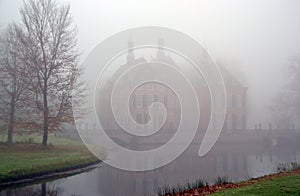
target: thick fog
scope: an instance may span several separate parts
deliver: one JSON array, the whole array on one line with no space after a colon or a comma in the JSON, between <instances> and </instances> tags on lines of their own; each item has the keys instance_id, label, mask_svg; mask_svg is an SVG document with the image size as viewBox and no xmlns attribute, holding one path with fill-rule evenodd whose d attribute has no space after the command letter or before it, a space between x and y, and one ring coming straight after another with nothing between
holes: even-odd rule
<instances>
[{"instance_id":1,"label":"thick fog","mask_svg":"<svg viewBox=\"0 0 300 196\"><path fill-rule=\"evenodd\" d=\"M269 0L263 1L257 0L241 1L229 0L231 1L213 0L200 1L196 0L185 1L179 0L157 0L147 1L133 0L107 1L91 0L87 1L73 0L72 1L58 1L63 3L70 2L74 22L78 28L78 39L79 49L82 53L82 61L95 46L107 37L120 31L139 26L161 26L175 29L184 33L204 44L216 61L224 65L248 88L248 104L249 112L248 127L253 128L255 124L260 122L266 127L272 118L269 108L271 99L278 94L284 85L286 67L289 57L300 53L300 0ZM4 27L7 23L20 20L19 9L23 0L0 0L0 28Z\"/></svg>"}]
</instances>

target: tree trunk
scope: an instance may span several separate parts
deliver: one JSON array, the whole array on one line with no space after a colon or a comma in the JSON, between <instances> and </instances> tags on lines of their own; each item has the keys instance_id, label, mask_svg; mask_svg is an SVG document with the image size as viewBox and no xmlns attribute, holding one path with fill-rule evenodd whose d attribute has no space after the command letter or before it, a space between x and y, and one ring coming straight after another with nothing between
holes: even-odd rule
<instances>
[{"instance_id":1,"label":"tree trunk","mask_svg":"<svg viewBox=\"0 0 300 196\"><path fill-rule=\"evenodd\" d=\"M41 184L41 196L46 196L47 194L46 183L45 182Z\"/></svg>"},{"instance_id":2,"label":"tree trunk","mask_svg":"<svg viewBox=\"0 0 300 196\"><path fill-rule=\"evenodd\" d=\"M46 147L47 146L48 136L49 120L48 122L49 118L47 98L47 91L45 91L43 95L44 108L43 115L43 137L42 146Z\"/></svg>"},{"instance_id":3,"label":"tree trunk","mask_svg":"<svg viewBox=\"0 0 300 196\"><path fill-rule=\"evenodd\" d=\"M15 101L13 97L10 104L10 114L9 125L8 130L7 143L10 145L14 144L13 143L13 137L14 123L15 115L14 117L15 113Z\"/></svg>"}]
</instances>

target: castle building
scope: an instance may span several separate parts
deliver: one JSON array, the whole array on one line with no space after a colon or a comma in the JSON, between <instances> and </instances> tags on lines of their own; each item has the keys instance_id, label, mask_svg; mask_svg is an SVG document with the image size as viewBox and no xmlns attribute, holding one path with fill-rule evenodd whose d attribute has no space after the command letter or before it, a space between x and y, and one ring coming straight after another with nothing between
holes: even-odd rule
<instances>
[{"instance_id":1,"label":"castle building","mask_svg":"<svg viewBox=\"0 0 300 196\"><path fill-rule=\"evenodd\" d=\"M145 83L134 90L129 101L129 106L131 115L138 123L142 124L146 123L150 120L149 111L149 107L152 103L157 102L163 103L167 111L167 116L166 123L163 125L162 130L173 131L178 127L180 120L180 104L174 92L167 87L159 83L153 82ZM223 127L224 131L238 130L242 130L246 129L247 121L247 88L241 84L238 80L223 67L219 67L224 79L227 95L227 110L225 122ZM127 54L127 62L119 67L112 77L106 88L101 90L98 94L106 94L99 101L107 104L103 104L99 110L101 116L103 128L112 131L120 129L119 125L117 124L109 107L111 106L110 97L115 79L122 74L125 70L134 65L148 62L144 56L137 58L131 48L133 48L133 43L131 40L128 45L129 50ZM208 87L200 83L197 94L202 97L202 106L200 102L201 112L208 114L210 114L210 97L208 93ZM159 48L156 53L156 57L152 57L151 61L161 62L176 66L176 63L170 55L167 55L164 49ZM210 115L207 115L199 127L205 129L207 126L209 121ZM154 116L151 123L158 123L159 118L163 118L160 116ZM123 118L124 123L130 122L130 116ZM158 45L163 47L163 39L158 39ZM207 54L202 54L204 59Z\"/></svg>"}]
</instances>

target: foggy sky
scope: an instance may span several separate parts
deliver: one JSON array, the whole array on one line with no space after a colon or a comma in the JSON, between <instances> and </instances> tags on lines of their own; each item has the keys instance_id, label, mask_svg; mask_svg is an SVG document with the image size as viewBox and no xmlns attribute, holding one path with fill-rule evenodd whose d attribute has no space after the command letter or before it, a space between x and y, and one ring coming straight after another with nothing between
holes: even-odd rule
<instances>
[{"instance_id":1,"label":"foggy sky","mask_svg":"<svg viewBox=\"0 0 300 196\"><path fill-rule=\"evenodd\" d=\"M207 0L203 1L197 0L153 0L149 1L133 0L90 0L84 1L78 0L57 2L70 2L72 15L78 28L79 48L83 53L81 60L99 43L110 35L129 28L152 25L172 28L185 33L200 42L205 44L215 59L226 63L232 73L238 73L238 77L249 87L249 127L253 127L256 122L262 122L266 125L270 120L268 107L270 98L279 91L283 83L283 73L288 57L300 52L300 0L247 0L240 1L234 0ZM23 0L0 0L0 28L13 21L20 21L19 10Z\"/></svg>"}]
</instances>

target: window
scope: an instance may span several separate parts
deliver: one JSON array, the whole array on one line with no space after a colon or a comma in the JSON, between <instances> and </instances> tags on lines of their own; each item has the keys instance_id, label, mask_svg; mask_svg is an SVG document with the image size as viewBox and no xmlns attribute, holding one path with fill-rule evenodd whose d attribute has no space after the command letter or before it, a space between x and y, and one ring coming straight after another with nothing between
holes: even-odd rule
<instances>
[{"instance_id":1,"label":"window","mask_svg":"<svg viewBox=\"0 0 300 196\"><path fill-rule=\"evenodd\" d=\"M165 106L168 105L168 99L167 98L169 97L165 96L164 97L164 104Z\"/></svg>"},{"instance_id":2,"label":"window","mask_svg":"<svg viewBox=\"0 0 300 196\"><path fill-rule=\"evenodd\" d=\"M232 114L232 128L233 130L237 129L237 116L234 114Z\"/></svg>"},{"instance_id":3,"label":"window","mask_svg":"<svg viewBox=\"0 0 300 196\"><path fill-rule=\"evenodd\" d=\"M237 96L236 95L232 95L232 107L237 107Z\"/></svg>"},{"instance_id":4,"label":"window","mask_svg":"<svg viewBox=\"0 0 300 196\"><path fill-rule=\"evenodd\" d=\"M154 96L154 100L152 101L157 102L158 102L158 95L155 94Z\"/></svg>"},{"instance_id":5,"label":"window","mask_svg":"<svg viewBox=\"0 0 300 196\"><path fill-rule=\"evenodd\" d=\"M138 123L142 123L142 114L140 113L138 113L136 119L136 120Z\"/></svg>"},{"instance_id":6,"label":"window","mask_svg":"<svg viewBox=\"0 0 300 196\"><path fill-rule=\"evenodd\" d=\"M144 94L143 97L143 106L146 107L150 105L153 101L152 100L152 95L150 94Z\"/></svg>"},{"instance_id":7,"label":"window","mask_svg":"<svg viewBox=\"0 0 300 196\"><path fill-rule=\"evenodd\" d=\"M137 108L141 108L142 106L142 99L141 95L135 95L135 105Z\"/></svg>"},{"instance_id":8,"label":"window","mask_svg":"<svg viewBox=\"0 0 300 196\"><path fill-rule=\"evenodd\" d=\"M147 95L143 94L143 106L146 107L148 105L147 100Z\"/></svg>"}]
</instances>

